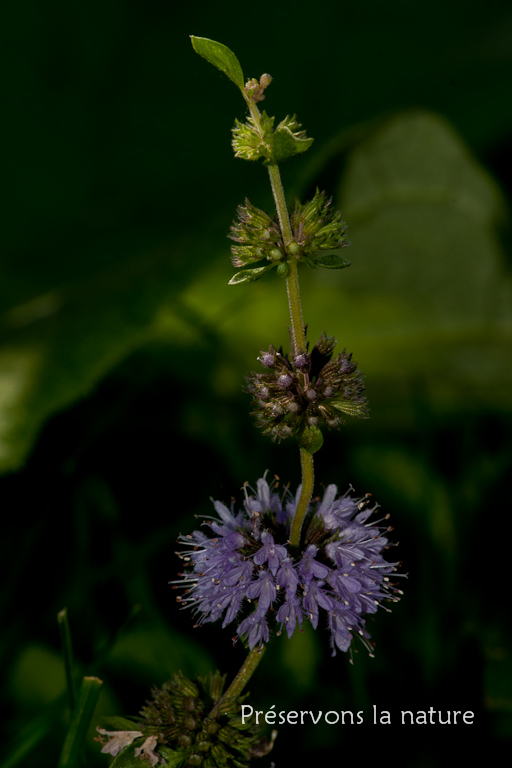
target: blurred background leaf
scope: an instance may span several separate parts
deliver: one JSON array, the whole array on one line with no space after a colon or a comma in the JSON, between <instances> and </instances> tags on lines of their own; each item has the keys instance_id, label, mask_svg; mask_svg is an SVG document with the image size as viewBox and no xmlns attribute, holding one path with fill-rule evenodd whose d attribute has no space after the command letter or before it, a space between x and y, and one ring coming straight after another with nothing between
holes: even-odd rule
<instances>
[{"instance_id":1,"label":"blurred background leaf","mask_svg":"<svg viewBox=\"0 0 512 768\"><path fill-rule=\"evenodd\" d=\"M233 159L229 129L244 116L244 102L225 77L192 52L190 33L220 40L235 51L248 78L272 73L264 108L278 120L294 112L315 143L307 154L282 166L288 196L311 197L317 185L332 195L348 223L350 269L301 271L304 308L311 341L325 329L348 348L365 372L372 419L328 436L316 463L318 494L328 482L371 493L391 515L407 580L403 602L369 624L378 646L375 660L357 652L353 668L341 654L332 660L324 631L275 639L250 686L257 708L364 710L365 726L282 728L271 758L278 764L307 759L346 760L382 759L382 741L370 723L372 703L383 709L472 709L477 714L471 730L429 728L427 744L394 722L385 732L396 756L410 766L441 765L472 756L476 742L497 749L511 739L511 621L507 603L506 521L511 458L511 281L512 9L509 2L383 3L273 6L271 15L242 12L234 2L179 7L155 0L75 3L25 1L0 7L3 124L0 319L0 482L6 546L0 603L4 624L0 648L6 683L1 695L3 766L54 766L69 724L56 614L67 604L76 659L82 673L104 679L96 716L136 715L151 690L179 668L190 675L218 666L231 677L245 655L218 626L193 630L190 614L177 610L169 584L179 571L175 539L199 524L193 516L211 513L209 498L240 499L242 482L255 480L267 469L295 487L300 475L294 447L271 445L254 431L242 378L269 343L287 345L285 284L273 273L255 284L232 286L227 233L237 205L248 195L256 206L273 210L265 169ZM86 765L106 765L91 728L87 741Z\"/></svg>"}]
</instances>

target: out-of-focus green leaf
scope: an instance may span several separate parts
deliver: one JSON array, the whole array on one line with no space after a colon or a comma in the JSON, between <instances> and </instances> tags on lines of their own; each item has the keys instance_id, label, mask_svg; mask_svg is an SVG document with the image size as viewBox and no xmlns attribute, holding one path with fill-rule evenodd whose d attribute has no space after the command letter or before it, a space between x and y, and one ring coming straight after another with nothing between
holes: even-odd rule
<instances>
[{"instance_id":1,"label":"out-of-focus green leaf","mask_svg":"<svg viewBox=\"0 0 512 768\"><path fill-rule=\"evenodd\" d=\"M512 656L507 640L494 630L488 633L484 663L484 684L486 709L495 715L497 732L503 739L510 738L512 711Z\"/></svg>"},{"instance_id":2,"label":"out-of-focus green leaf","mask_svg":"<svg viewBox=\"0 0 512 768\"><path fill-rule=\"evenodd\" d=\"M198 674L206 674L214 665L210 656L200 643L199 637L195 643L163 624L145 622L143 626L133 626L118 639L110 655L109 666L121 672L129 669L132 675L138 673L144 680L162 681L170 678L172 674L180 670L193 677Z\"/></svg>"},{"instance_id":3,"label":"out-of-focus green leaf","mask_svg":"<svg viewBox=\"0 0 512 768\"><path fill-rule=\"evenodd\" d=\"M11 735L10 744L2 744L6 748L6 757L0 762L0 768L15 768L22 763L27 764L26 759L29 754L45 739L52 730L55 720L61 717L64 706L63 696L50 705L41 710L38 715L23 725L23 727Z\"/></svg>"},{"instance_id":4,"label":"out-of-focus green leaf","mask_svg":"<svg viewBox=\"0 0 512 768\"><path fill-rule=\"evenodd\" d=\"M13 305L7 288L0 289L0 472L18 468L24 461L46 418L89 392L102 377L143 342L159 308L175 296L189 278L186 268L187 246L174 244L152 250L120 238L115 255L105 254L103 267L98 269L90 253L74 253L75 265L69 272L65 284L55 277L53 289L30 300ZM33 289L34 274L7 262L3 269L29 296ZM126 255L120 259L119 251Z\"/></svg>"},{"instance_id":5,"label":"out-of-focus green leaf","mask_svg":"<svg viewBox=\"0 0 512 768\"><path fill-rule=\"evenodd\" d=\"M16 699L18 704L36 708L48 705L61 695L65 689L66 685L65 675L61 656L53 650L41 645L32 644L24 647L10 670L8 678L8 685Z\"/></svg>"},{"instance_id":6,"label":"out-of-focus green leaf","mask_svg":"<svg viewBox=\"0 0 512 768\"><path fill-rule=\"evenodd\" d=\"M314 265L330 269L342 269L351 266L351 262L345 259L339 254L334 253L326 254L319 252L317 252L313 261Z\"/></svg>"},{"instance_id":7,"label":"out-of-focus green leaf","mask_svg":"<svg viewBox=\"0 0 512 768\"><path fill-rule=\"evenodd\" d=\"M227 75L229 79L243 91L245 86L243 72L240 64L234 53L226 46L220 43L210 39L201 37L191 36L191 40L195 51L209 62L222 71Z\"/></svg>"},{"instance_id":8,"label":"out-of-focus green leaf","mask_svg":"<svg viewBox=\"0 0 512 768\"><path fill-rule=\"evenodd\" d=\"M340 205L349 223L354 269L340 278L347 291L368 297L378 296L395 306L395 318L407 328L434 333L469 331L496 324L512 327L512 313L507 302L511 288L494 227L504 214L504 206L499 190L485 171L479 166L450 125L436 115L419 112L397 116L383 125L372 137L355 148L350 156L341 186Z\"/></svg>"},{"instance_id":9,"label":"out-of-focus green leaf","mask_svg":"<svg viewBox=\"0 0 512 768\"><path fill-rule=\"evenodd\" d=\"M444 407L510 402L512 387L512 362L508 353L512 339L512 283L495 227L505 215L504 201L496 184L472 156L452 127L442 118L424 111L395 115L350 153L340 188L339 204L347 221L352 246L350 252L353 268L346 273L329 275L327 280L318 275L318 282L323 280L322 311L335 321L331 331L345 342L337 327L340 306L346 308L338 326L346 329L349 315L351 342L364 369L388 377L397 393L397 382L404 376L422 376L422 385Z\"/></svg>"},{"instance_id":10,"label":"out-of-focus green leaf","mask_svg":"<svg viewBox=\"0 0 512 768\"><path fill-rule=\"evenodd\" d=\"M290 639L281 643L280 654L280 662L283 672L288 675L291 685L296 690L305 690L312 686L317 673L322 651L320 649L321 642L317 634L312 630L311 626L305 624L301 632L295 632Z\"/></svg>"}]
</instances>

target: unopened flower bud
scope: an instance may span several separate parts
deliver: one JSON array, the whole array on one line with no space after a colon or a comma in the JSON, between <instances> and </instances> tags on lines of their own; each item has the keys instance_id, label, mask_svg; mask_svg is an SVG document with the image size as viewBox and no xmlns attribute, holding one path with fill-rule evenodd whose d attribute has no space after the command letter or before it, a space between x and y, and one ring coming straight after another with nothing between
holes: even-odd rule
<instances>
[{"instance_id":1,"label":"unopened flower bud","mask_svg":"<svg viewBox=\"0 0 512 768\"><path fill-rule=\"evenodd\" d=\"M324 441L321 430L315 425L310 425L304 429L299 438L299 443L302 448L309 453L312 454L316 453L322 446Z\"/></svg>"},{"instance_id":2,"label":"unopened flower bud","mask_svg":"<svg viewBox=\"0 0 512 768\"><path fill-rule=\"evenodd\" d=\"M262 365L269 368L274 367L275 363L275 355L271 351L267 352L263 352L258 359Z\"/></svg>"},{"instance_id":3,"label":"unopened flower bud","mask_svg":"<svg viewBox=\"0 0 512 768\"><path fill-rule=\"evenodd\" d=\"M295 368L301 370L309 366L309 359L307 354L303 353L302 354L296 355L293 360L293 364Z\"/></svg>"}]
</instances>

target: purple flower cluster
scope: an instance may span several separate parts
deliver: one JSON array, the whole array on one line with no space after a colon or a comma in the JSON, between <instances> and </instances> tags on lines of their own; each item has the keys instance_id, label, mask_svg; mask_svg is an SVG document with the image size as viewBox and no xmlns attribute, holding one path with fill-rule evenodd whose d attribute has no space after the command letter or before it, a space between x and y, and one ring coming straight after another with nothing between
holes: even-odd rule
<instances>
[{"instance_id":1,"label":"purple flower cluster","mask_svg":"<svg viewBox=\"0 0 512 768\"><path fill-rule=\"evenodd\" d=\"M336 485L328 485L322 500L314 500L310 505L303 530L301 552L294 552L288 542L289 531L300 493L299 487L295 498L287 491L280 497L275 484L269 485L263 477L257 481L257 489L250 494L247 489L243 509L235 512L233 503L230 510L220 501L213 502L219 519L210 518L203 524L208 530L179 537L188 550L177 554L190 566L175 585L185 589L185 594L176 599L185 607L191 607L199 618L198 624L222 620L223 627L237 620L236 637L246 638L250 649L269 641L269 624L278 626L278 635L285 627L288 638L308 619L316 629L321 612L330 630L333 655L339 650L347 652L354 634L358 635L371 653L370 636L365 627L365 614L375 612L383 600L398 601L400 592L388 577L397 570L397 563L386 562L381 553L390 546L384 534L391 530L367 521L375 508L368 508L368 497L354 498L348 493L338 498Z\"/></svg>"},{"instance_id":2,"label":"purple flower cluster","mask_svg":"<svg viewBox=\"0 0 512 768\"><path fill-rule=\"evenodd\" d=\"M324 332L311 351L297 353L290 361L281 348L277 350L271 345L268 351L263 351L258 359L270 371L266 373L248 373L246 391L253 395L254 414L261 430L277 441L294 435L299 438L305 428L325 425L329 428L339 428L344 424L343 415L347 414L355 417L366 418L368 414L367 400L364 394L363 378L355 363L345 349L332 360L336 339L328 336Z\"/></svg>"}]
</instances>

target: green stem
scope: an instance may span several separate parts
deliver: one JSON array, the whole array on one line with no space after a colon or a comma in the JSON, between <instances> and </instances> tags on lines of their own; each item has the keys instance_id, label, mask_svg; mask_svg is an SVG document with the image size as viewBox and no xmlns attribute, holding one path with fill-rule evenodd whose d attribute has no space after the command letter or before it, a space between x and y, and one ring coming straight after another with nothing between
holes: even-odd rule
<instances>
[{"instance_id":1,"label":"green stem","mask_svg":"<svg viewBox=\"0 0 512 768\"><path fill-rule=\"evenodd\" d=\"M300 297L297 260L292 255L287 262L289 270L287 278L287 291L292 330L292 355L306 351L306 344ZM284 243L285 247L291 243L293 238L283 189L278 165L269 165L268 170Z\"/></svg>"},{"instance_id":2,"label":"green stem","mask_svg":"<svg viewBox=\"0 0 512 768\"><path fill-rule=\"evenodd\" d=\"M217 717L221 712L224 705L229 701L235 700L239 696L251 677L257 667L263 656L266 646L262 644L261 648L255 647L250 651L238 673L224 694L219 701L214 707L210 713L210 717Z\"/></svg>"},{"instance_id":3,"label":"green stem","mask_svg":"<svg viewBox=\"0 0 512 768\"><path fill-rule=\"evenodd\" d=\"M290 544L294 547L298 547L300 543L301 532L304 519L306 513L312 496L314 484L314 466L312 454L301 448L300 451L302 475L302 486L301 493L294 516L290 532Z\"/></svg>"},{"instance_id":4,"label":"green stem","mask_svg":"<svg viewBox=\"0 0 512 768\"><path fill-rule=\"evenodd\" d=\"M293 356L302 352L306 352L306 342L300 297L298 275L298 268L297 261L292 257L288 262L289 271L286 280L288 301L291 321L292 339L292 348L291 352Z\"/></svg>"},{"instance_id":5,"label":"green stem","mask_svg":"<svg viewBox=\"0 0 512 768\"><path fill-rule=\"evenodd\" d=\"M285 247L289 245L293 239L282 183L278 166L276 164L268 166L268 170L274 199L278 215L283 240Z\"/></svg>"},{"instance_id":6,"label":"green stem","mask_svg":"<svg viewBox=\"0 0 512 768\"><path fill-rule=\"evenodd\" d=\"M306 352L306 342L300 295L297 260L290 253L287 262L289 271L286 279L288 300L291 322L292 347L291 352L293 356L301 352ZM314 481L314 467L312 454L300 448L302 479L302 489L290 533L290 542L292 546L299 547L302 525L313 493ZM268 165L268 170L282 236L285 248L290 245L293 240L293 236L280 174L277 164ZM245 97L255 124L260 134L263 138L259 111L255 103ZM300 374L301 384L305 386L304 374Z\"/></svg>"}]
</instances>

